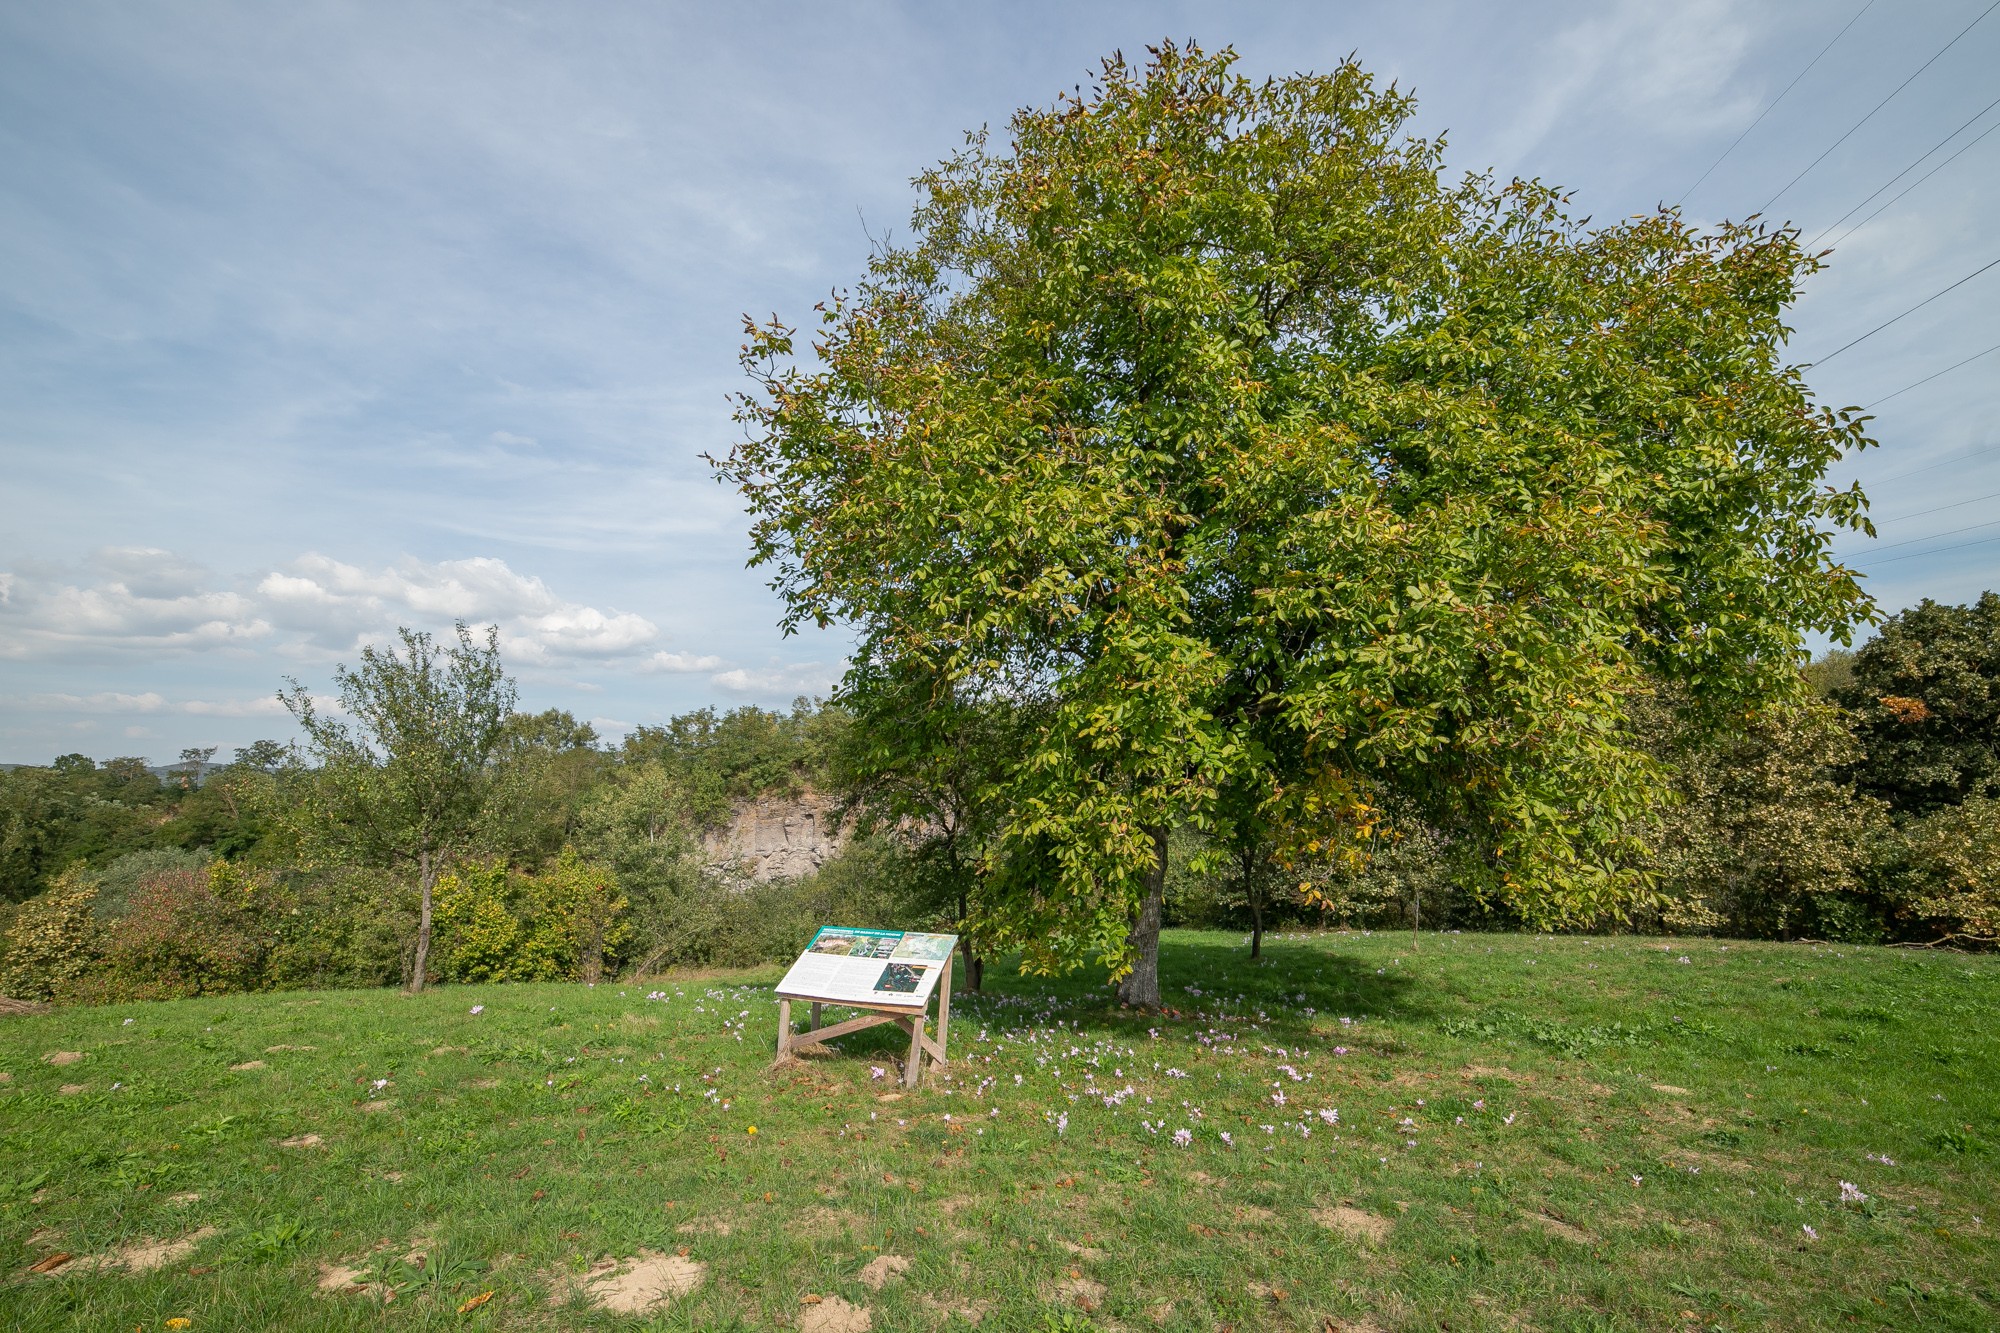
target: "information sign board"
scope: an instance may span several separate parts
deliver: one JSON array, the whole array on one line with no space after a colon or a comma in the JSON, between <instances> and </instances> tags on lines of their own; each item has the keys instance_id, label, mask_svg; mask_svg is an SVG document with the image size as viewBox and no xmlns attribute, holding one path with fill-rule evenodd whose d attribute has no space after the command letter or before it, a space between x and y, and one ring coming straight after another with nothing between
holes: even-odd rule
<instances>
[{"instance_id":1,"label":"information sign board","mask_svg":"<svg viewBox=\"0 0 2000 1333\"><path fill-rule=\"evenodd\" d=\"M933 993L957 943L956 935L827 926L820 928L776 989L780 996L844 1005L924 1009Z\"/></svg>"}]
</instances>

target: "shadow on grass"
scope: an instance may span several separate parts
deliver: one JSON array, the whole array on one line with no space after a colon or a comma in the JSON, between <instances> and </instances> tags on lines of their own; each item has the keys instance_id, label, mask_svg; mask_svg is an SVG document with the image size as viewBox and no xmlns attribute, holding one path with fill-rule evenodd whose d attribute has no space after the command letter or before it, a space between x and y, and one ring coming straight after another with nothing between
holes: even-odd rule
<instances>
[{"instance_id":1,"label":"shadow on grass","mask_svg":"<svg viewBox=\"0 0 2000 1333\"><path fill-rule=\"evenodd\" d=\"M968 1029L1033 1027L1056 1021L1085 1025L1094 1035L1141 1039L1151 1029L1214 1025L1219 1017L1257 1021L1261 1039L1301 1045L1343 1016L1373 1022L1435 1019L1433 999L1398 969L1342 955L1334 943L1266 940L1262 959L1250 961L1248 947L1223 937L1168 935L1162 940L1160 966L1164 1013L1120 1007L1100 968L1088 968L1057 978L1021 974L1016 957L989 961L982 993L953 995L953 1048L963 1051ZM902 1057L909 1038L885 1026L836 1039L828 1048L852 1058ZM827 1024L854 1012L828 1007Z\"/></svg>"}]
</instances>

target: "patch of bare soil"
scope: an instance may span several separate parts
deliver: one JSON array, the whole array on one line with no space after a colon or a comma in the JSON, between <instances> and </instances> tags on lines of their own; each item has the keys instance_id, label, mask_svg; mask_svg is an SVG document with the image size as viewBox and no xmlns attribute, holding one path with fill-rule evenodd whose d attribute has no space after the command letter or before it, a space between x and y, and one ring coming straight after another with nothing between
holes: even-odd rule
<instances>
[{"instance_id":1,"label":"patch of bare soil","mask_svg":"<svg viewBox=\"0 0 2000 1333\"><path fill-rule=\"evenodd\" d=\"M875 1257L857 1273L857 1280L871 1290L880 1291L891 1282L901 1280L909 1269L911 1262L906 1256L885 1254Z\"/></svg>"},{"instance_id":2,"label":"patch of bare soil","mask_svg":"<svg viewBox=\"0 0 2000 1333\"><path fill-rule=\"evenodd\" d=\"M680 1234L710 1234L720 1236L729 1236L734 1229L733 1223L727 1220L717 1219L689 1221L676 1226L676 1232Z\"/></svg>"},{"instance_id":3,"label":"patch of bare soil","mask_svg":"<svg viewBox=\"0 0 2000 1333\"><path fill-rule=\"evenodd\" d=\"M20 1016L47 1013L53 1008L49 1005L19 1000L5 996L0 996L0 1015L13 1016Z\"/></svg>"},{"instance_id":4,"label":"patch of bare soil","mask_svg":"<svg viewBox=\"0 0 2000 1333\"><path fill-rule=\"evenodd\" d=\"M1311 1215L1319 1224L1337 1232L1356 1242L1377 1246L1387 1240L1394 1224L1389 1219L1346 1205L1333 1207L1313 1209Z\"/></svg>"},{"instance_id":5,"label":"patch of bare soil","mask_svg":"<svg viewBox=\"0 0 2000 1333\"><path fill-rule=\"evenodd\" d=\"M683 1256L642 1250L629 1259L600 1261L581 1276L559 1284L551 1304L560 1305L579 1294L594 1306L618 1314L641 1315L699 1289L706 1277L706 1265Z\"/></svg>"},{"instance_id":6,"label":"patch of bare soil","mask_svg":"<svg viewBox=\"0 0 2000 1333\"><path fill-rule=\"evenodd\" d=\"M172 1240L146 1240L121 1245L100 1256L87 1256L77 1259L72 1267L78 1271L101 1269L120 1269L133 1274L150 1272L185 1259L192 1254L201 1242L218 1233L215 1227L203 1227L188 1235Z\"/></svg>"},{"instance_id":7,"label":"patch of bare soil","mask_svg":"<svg viewBox=\"0 0 2000 1333\"><path fill-rule=\"evenodd\" d=\"M872 1314L867 1307L854 1305L837 1295L820 1298L808 1297L809 1303L802 1308L798 1323L799 1333L867 1333L872 1327Z\"/></svg>"},{"instance_id":8,"label":"patch of bare soil","mask_svg":"<svg viewBox=\"0 0 2000 1333\"><path fill-rule=\"evenodd\" d=\"M230 1066L230 1072L239 1072L259 1070L266 1068L266 1063L261 1060L251 1060Z\"/></svg>"},{"instance_id":9,"label":"patch of bare soil","mask_svg":"<svg viewBox=\"0 0 2000 1333\"><path fill-rule=\"evenodd\" d=\"M325 1294L331 1294L363 1291L384 1299L389 1293L376 1289L380 1284L367 1284L365 1271L345 1264L324 1264L319 1265L319 1275L316 1282L316 1290Z\"/></svg>"},{"instance_id":10,"label":"patch of bare soil","mask_svg":"<svg viewBox=\"0 0 2000 1333\"><path fill-rule=\"evenodd\" d=\"M59 1051L47 1052L42 1058L44 1062L54 1066L65 1066L81 1062L87 1058L85 1053L73 1051Z\"/></svg>"},{"instance_id":11,"label":"patch of bare soil","mask_svg":"<svg viewBox=\"0 0 2000 1333\"><path fill-rule=\"evenodd\" d=\"M452 1046L446 1045L435 1047L428 1052L432 1056L443 1056L455 1054L469 1054L469 1048L461 1046Z\"/></svg>"},{"instance_id":12,"label":"patch of bare soil","mask_svg":"<svg viewBox=\"0 0 2000 1333\"><path fill-rule=\"evenodd\" d=\"M1270 1208L1254 1205L1244 1205L1234 1208L1234 1214L1237 1221L1261 1225L1276 1222L1278 1214Z\"/></svg>"},{"instance_id":13,"label":"patch of bare soil","mask_svg":"<svg viewBox=\"0 0 2000 1333\"><path fill-rule=\"evenodd\" d=\"M1104 1284L1093 1279L1083 1277L1072 1270L1072 1275L1057 1283L1055 1288L1058 1298L1073 1304L1087 1312L1094 1312L1102 1305L1107 1290Z\"/></svg>"},{"instance_id":14,"label":"patch of bare soil","mask_svg":"<svg viewBox=\"0 0 2000 1333\"><path fill-rule=\"evenodd\" d=\"M1329 1315L1324 1321L1322 1333L1386 1333L1385 1327L1369 1316L1360 1316L1353 1319L1343 1319Z\"/></svg>"},{"instance_id":15,"label":"patch of bare soil","mask_svg":"<svg viewBox=\"0 0 2000 1333\"><path fill-rule=\"evenodd\" d=\"M501 1085L501 1079L489 1077L471 1080L468 1086L479 1090L489 1090Z\"/></svg>"},{"instance_id":16,"label":"patch of bare soil","mask_svg":"<svg viewBox=\"0 0 2000 1333\"><path fill-rule=\"evenodd\" d=\"M198 1192L189 1191L168 1196L167 1202L180 1206L188 1206L198 1201L203 1196Z\"/></svg>"},{"instance_id":17,"label":"patch of bare soil","mask_svg":"<svg viewBox=\"0 0 2000 1333\"><path fill-rule=\"evenodd\" d=\"M1197 1170L1189 1173L1189 1179L1200 1185L1212 1187L1220 1185L1224 1182L1204 1171Z\"/></svg>"},{"instance_id":18,"label":"patch of bare soil","mask_svg":"<svg viewBox=\"0 0 2000 1333\"><path fill-rule=\"evenodd\" d=\"M1105 1252L1101 1249L1064 1241L1062 1247L1072 1255L1090 1262L1095 1262L1101 1260L1105 1257Z\"/></svg>"},{"instance_id":19,"label":"patch of bare soil","mask_svg":"<svg viewBox=\"0 0 2000 1333\"><path fill-rule=\"evenodd\" d=\"M386 1110L394 1105L394 1099L368 1100L357 1104L355 1110L366 1115Z\"/></svg>"},{"instance_id":20,"label":"patch of bare soil","mask_svg":"<svg viewBox=\"0 0 2000 1333\"><path fill-rule=\"evenodd\" d=\"M1155 1325L1165 1325L1172 1319L1174 1311L1174 1301L1165 1301L1150 1307L1147 1312L1148 1317Z\"/></svg>"},{"instance_id":21,"label":"patch of bare soil","mask_svg":"<svg viewBox=\"0 0 2000 1333\"><path fill-rule=\"evenodd\" d=\"M986 1299L968 1300L949 1297L941 1298L924 1292L917 1297L920 1303L941 1319L947 1319L955 1315L974 1327L979 1325L994 1303Z\"/></svg>"},{"instance_id":22,"label":"patch of bare soil","mask_svg":"<svg viewBox=\"0 0 2000 1333\"><path fill-rule=\"evenodd\" d=\"M792 1220L790 1226L793 1233L809 1238L828 1238L844 1234L855 1225L856 1220L853 1215L839 1210L818 1206L803 1209Z\"/></svg>"},{"instance_id":23,"label":"patch of bare soil","mask_svg":"<svg viewBox=\"0 0 2000 1333\"><path fill-rule=\"evenodd\" d=\"M1540 1212L1526 1215L1525 1220L1541 1228L1546 1233L1582 1246L1592 1246L1597 1243L1596 1238L1589 1233L1549 1213Z\"/></svg>"},{"instance_id":24,"label":"patch of bare soil","mask_svg":"<svg viewBox=\"0 0 2000 1333\"><path fill-rule=\"evenodd\" d=\"M10 1072L0 1071L0 1084L6 1084L13 1082L13 1077Z\"/></svg>"},{"instance_id":25,"label":"patch of bare soil","mask_svg":"<svg viewBox=\"0 0 2000 1333\"><path fill-rule=\"evenodd\" d=\"M1260 1282L1251 1282L1246 1285L1245 1290L1253 1299L1277 1303L1288 1299L1289 1293L1283 1288Z\"/></svg>"},{"instance_id":26,"label":"patch of bare soil","mask_svg":"<svg viewBox=\"0 0 2000 1333\"><path fill-rule=\"evenodd\" d=\"M1524 1083L1532 1081L1532 1075L1519 1073L1503 1067L1496 1067L1480 1064L1469 1064L1460 1071L1463 1076L1470 1078L1494 1078L1513 1083Z\"/></svg>"},{"instance_id":27,"label":"patch of bare soil","mask_svg":"<svg viewBox=\"0 0 2000 1333\"><path fill-rule=\"evenodd\" d=\"M1651 1085L1653 1090L1675 1096L1687 1096L1691 1094L1689 1089L1673 1085L1656 1083Z\"/></svg>"},{"instance_id":28,"label":"patch of bare soil","mask_svg":"<svg viewBox=\"0 0 2000 1333\"><path fill-rule=\"evenodd\" d=\"M301 1149L319 1148L324 1142L321 1136L315 1133L308 1133L279 1141L279 1146L288 1148Z\"/></svg>"},{"instance_id":29,"label":"patch of bare soil","mask_svg":"<svg viewBox=\"0 0 2000 1333\"><path fill-rule=\"evenodd\" d=\"M63 1084L58 1090L60 1095L69 1096L78 1095L87 1091L89 1085L81 1084Z\"/></svg>"},{"instance_id":30,"label":"patch of bare soil","mask_svg":"<svg viewBox=\"0 0 2000 1333\"><path fill-rule=\"evenodd\" d=\"M318 1048L313 1045L298 1045L278 1044L266 1048L266 1054L299 1051L314 1051Z\"/></svg>"}]
</instances>

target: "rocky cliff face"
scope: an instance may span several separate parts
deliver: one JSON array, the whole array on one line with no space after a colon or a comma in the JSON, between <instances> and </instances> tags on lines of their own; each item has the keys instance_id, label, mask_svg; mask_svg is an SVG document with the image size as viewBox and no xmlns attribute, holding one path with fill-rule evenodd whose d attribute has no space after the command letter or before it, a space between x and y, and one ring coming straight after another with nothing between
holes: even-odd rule
<instances>
[{"instance_id":1,"label":"rocky cliff face","mask_svg":"<svg viewBox=\"0 0 2000 1333\"><path fill-rule=\"evenodd\" d=\"M808 788L796 795L767 794L735 807L729 825L704 838L705 859L711 872L761 881L812 874L845 847L850 830L836 825L832 800Z\"/></svg>"}]
</instances>

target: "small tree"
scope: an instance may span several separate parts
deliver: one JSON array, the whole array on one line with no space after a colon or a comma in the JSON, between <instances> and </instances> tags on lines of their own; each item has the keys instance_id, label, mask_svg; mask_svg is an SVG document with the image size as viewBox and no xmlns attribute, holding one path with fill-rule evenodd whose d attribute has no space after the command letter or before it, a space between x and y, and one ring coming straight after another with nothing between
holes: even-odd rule
<instances>
[{"instance_id":1,"label":"small tree","mask_svg":"<svg viewBox=\"0 0 2000 1333\"><path fill-rule=\"evenodd\" d=\"M454 643L437 644L429 634L400 628L401 651L364 647L359 669L336 668L336 693L344 721L322 714L304 687L294 680L280 698L305 732L307 752L318 767L301 813L305 841L365 865L416 869L420 902L409 990L422 991L429 954L435 882L449 860L467 846L494 786L490 762L514 707L517 690L500 665L495 626L480 645L460 622Z\"/></svg>"},{"instance_id":2,"label":"small tree","mask_svg":"<svg viewBox=\"0 0 2000 1333\"><path fill-rule=\"evenodd\" d=\"M1988 591L1971 605L1944 605L1927 599L1887 620L1877 634L1852 657L1849 683L1833 696L1854 713L1863 755L1851 769L1860 790L1886 800L1899 817L1927 814L1979 795L2000 796L2000 596Z\"/></svg>"}]
</instances>

